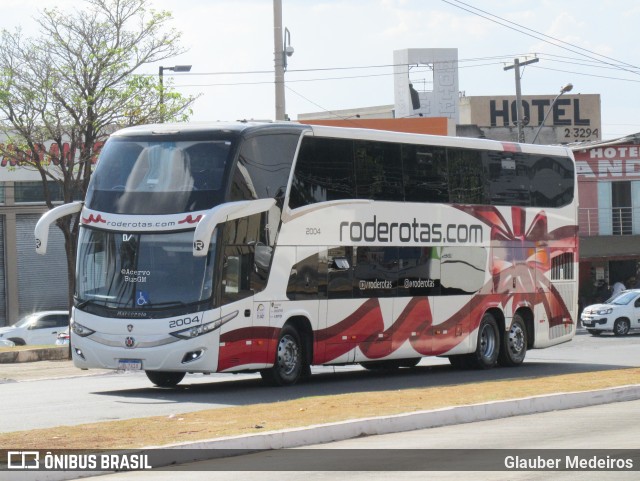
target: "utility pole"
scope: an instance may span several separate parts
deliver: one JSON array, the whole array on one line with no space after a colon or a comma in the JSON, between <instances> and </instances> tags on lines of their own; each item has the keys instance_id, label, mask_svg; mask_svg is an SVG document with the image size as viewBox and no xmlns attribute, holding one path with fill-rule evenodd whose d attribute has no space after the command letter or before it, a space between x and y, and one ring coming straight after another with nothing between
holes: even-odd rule
<instances>
[{"instance_id":1,"label":"utility pole","mask_svg":"<svg viewBox=\"0 0 640 481\"><path fill-rule=\"evenodd\" d=\"M515 72L516 92L516 123L518 130L518 142L523 143L525 142L523 127L523 114L521 93L520 72L520 66L524 66L530 64L538 62L539 58L534 58L530 60L522 62L516 57L513 65L505 66L504 69L505 71L513 68Z\"/></svg>"},{"instance_id":2,"label":"utility pole","mask_svg":"<svg viewBox=\"0 0 640 481\"><path fill-rule=\"evenodd\" d=\"M286 111L285 106L284 68L284 63L282 21L282 0L273 0L274 22L274 48L275 70L275 120L279 121L284 120Z\"/></svg>"}]
</instances>

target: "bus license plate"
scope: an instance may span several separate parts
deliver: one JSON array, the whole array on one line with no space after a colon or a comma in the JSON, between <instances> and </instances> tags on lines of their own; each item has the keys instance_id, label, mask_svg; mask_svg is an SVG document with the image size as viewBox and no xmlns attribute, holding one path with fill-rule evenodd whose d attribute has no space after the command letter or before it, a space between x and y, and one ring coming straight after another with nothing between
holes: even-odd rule
<instances>
[{"instance_id":1,"label":"bus license plate","mask_svg":"<svg viewBox=\"0 0 640 481\"><path fill-rule=\"evenodd\" d=\"M141 370L142 368L142 361L138 359L118 359L118 370L124 371L128 371Z\"/></svg>"}]
</instances>

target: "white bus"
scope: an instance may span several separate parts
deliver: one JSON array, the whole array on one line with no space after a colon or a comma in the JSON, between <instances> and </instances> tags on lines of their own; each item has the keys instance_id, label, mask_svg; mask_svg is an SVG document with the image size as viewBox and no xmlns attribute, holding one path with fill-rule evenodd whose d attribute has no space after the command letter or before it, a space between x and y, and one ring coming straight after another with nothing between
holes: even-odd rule
<instances>
[{"instance_id":1,"label":"white bus","mask_svg":"<svg viewBox=\"0 0 640 481\"><path fill-rule=\"evenodd\" d=\"M242 123L166 124L127 128L112 134L101 153L84 202L63 205L44 214L36 228L36 251L45 253L49 225L62 216L79 213L81 221L71 339L72 360L78 368L143 369L154 384L167 387L177 385L187 373L260 372L265 380L276 385L290 385L310 375L312 365L360 364L369 369L414 367L423 356L445 356L458 369L521 365L528 349L543 348L571 340L575 332L577 309L577 198L575 165L569 148L287 123Z\"/></svg>"}]
</instances>

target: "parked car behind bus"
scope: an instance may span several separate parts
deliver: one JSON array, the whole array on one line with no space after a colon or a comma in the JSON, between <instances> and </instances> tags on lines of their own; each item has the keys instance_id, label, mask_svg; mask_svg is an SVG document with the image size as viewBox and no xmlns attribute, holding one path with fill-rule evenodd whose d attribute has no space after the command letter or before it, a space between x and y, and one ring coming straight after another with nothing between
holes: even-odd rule
<instances>
[{"instance_id":1,"label":"parked car behind bus","mask_svg":"<svg viewBox=\"0 0 640 481\"><path fill-rule=\"evenodd\" d=\"M17 345L55 345L58 334L68 328L69 322L69 315L68 311L42 311L26 315L14 324L10 326L0 328L0 339L6 339L12 341Z\"/></svg>"},{"instance_id":2,"label":"parked car behind bus","mask_svg":"<svg viewBox=\"0 0 640 481\"><path fill-rule=\"evenodd\" d=\"M626 335L633 329L640 329L640 289L632 289L624 291L617 296L611 298L600 304L594 304L586 307L582 312L581 319L583 325L589 333L596 336L606 331L611 331L617 336L622 336Z\"/></svg>"}]
</instances>

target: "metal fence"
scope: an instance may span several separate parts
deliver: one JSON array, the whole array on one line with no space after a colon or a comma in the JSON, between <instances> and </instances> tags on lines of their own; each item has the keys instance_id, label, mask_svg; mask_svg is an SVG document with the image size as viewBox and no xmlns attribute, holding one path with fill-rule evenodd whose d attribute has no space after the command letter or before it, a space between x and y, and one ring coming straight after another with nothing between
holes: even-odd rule
<instances>
[{"instance_id":1,"label":"metal fence","mask_svg":"<svg viewBox=\"0 0 640 481\"><path fill-rule=\"evenodd\" d=\"M626 207L615 207L611 208L579 208L578 214L579 236L596 236L611 235L615 236L636 235L640 234L640 208Z\"/></svg>"}]
</instances>

